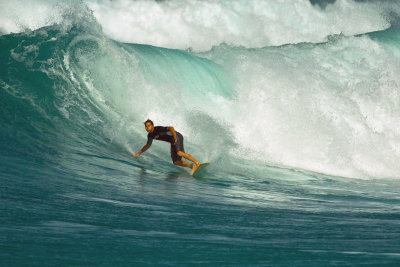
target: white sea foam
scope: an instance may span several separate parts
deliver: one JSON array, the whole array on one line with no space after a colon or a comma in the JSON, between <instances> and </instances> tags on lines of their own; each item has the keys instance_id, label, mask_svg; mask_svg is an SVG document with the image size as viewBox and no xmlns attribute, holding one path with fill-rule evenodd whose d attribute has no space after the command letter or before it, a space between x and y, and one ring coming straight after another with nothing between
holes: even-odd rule
<instances>
[{"instance_id":1,"label":"white sea foam","mask_svg":"<svg viewBox=\"0 0 400 267\"><path fill-rule=\"evenodd\" d=\"M339 0L323 9L318 6L314 6L307 0L284 0L276 1L240 0L225 1L221 0L186 0L152 1L144 0L132 1L126 0L106 1L87 0L83 2L89 7L107 35L112 38L122 42L141 43L170 48L186 49L191 48L198 51L205 51L223 43L235 46L243 46L249 48L257 48L274 45L304 42L321 42L326 40L327 36L342 33L346 35L352 35L385 29L390 27L387 16L387 8L379 4L355 2L351 0ZM37 0L27 2L19 0L13 1L1 0L0 5L0 32L6 33L22 31L26 29L34 29L62 21L66 6L73 5L77 1L66 1L68 2Z\"/></svg>"},{"instance_id":2,"label":"white sea foam","mask_svg":"<svg viewBox=\"0 0 400 267\"><path fill-rule=\"evenodd\" d=\"M237 78L236 90L238 94L237 100L232 103L232 110L229 114L214 112L234 126L235 139L246 151L245 158L261 159L278 164L335 175L351 177L400 177L400 171L400 127L398 121L400 121L400 80L398 74L400 70L400 62L398 57L394 57L391 50L366 36L361 37L344 37L323 45L301 45L253 50L221 47L209 53L208 57L232 70L232 76ZM240 149L236 154L244 155Z\"/></svg>"},{"instance_id":3,"label":"white sea foam","mask_svg":"<svg viewBox=\"0 0 400 267\"><path fill-rule=\"evenodd\" d=\"M43 0L25 1L18 0L14 1L0 0L0 33L8 34L9 33L16 33L28 30L33 30L56 23L60 23L62 20L62 14L64 10L58 4Z\"/></svg>"},{"instance_id":4,"label":"white sea foam","mask_svg":"<svg viewBox=\"0 0 400 267\"><path fill-rule=\"evenodd\" d=\"M95 17L101 23L106 34L120 41L138 43L142 43L171 48L203 50L208 50L212 47L224 43L231 45L258 48L273 45L304 42L323 42L329 35L342 33L346 35L352 35L385 29L390 26L379 5L354 2L350 0L339 0L322 11L318 6L314 6L307 0L290 0L276 1L240 0L227 1L219 0L197 0L147 1L143 0L137 1L122 0L112 1L95 1L89 0L88 5L94 12Z\"/></svg>"}]
</instances>

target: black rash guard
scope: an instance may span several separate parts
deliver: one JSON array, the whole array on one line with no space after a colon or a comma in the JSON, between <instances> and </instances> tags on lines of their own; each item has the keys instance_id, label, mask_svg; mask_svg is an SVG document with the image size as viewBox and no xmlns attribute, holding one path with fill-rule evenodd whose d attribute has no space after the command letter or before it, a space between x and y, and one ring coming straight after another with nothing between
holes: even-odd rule
<instances>
[{"instance_id":1,"label":"black rash guard","mask_svg":"<svg viewBox=\"0 0 400 267\"><path fill-rule=\"evenodd\" d=\"M172 145L174 142L174 138L171 132L169 131L169 127L158 126L154 126L154 131L150 133L148 133L148 137L147 144L152 144L153 139L159 140L171 143Z\"/></svg>"},{"instance_id":2,"label":"black rash guard","mask_svg":"<svg viewBox=\"0 0 400 267\"><path fill-rule=\"evenodd\" d=\"M177 154L179 150L180 151L184 152L183 137L179 132L175 132L178 140L176 144L174 145L175 140L172 134L169 130L169 127L156 126L155 125L153 133L148 133L148 139L147 144L151 146L153 139L169 142L171 145L171 157L173 162L180 161L182 160L182 157Z\"/></svg>"}]
</instances>

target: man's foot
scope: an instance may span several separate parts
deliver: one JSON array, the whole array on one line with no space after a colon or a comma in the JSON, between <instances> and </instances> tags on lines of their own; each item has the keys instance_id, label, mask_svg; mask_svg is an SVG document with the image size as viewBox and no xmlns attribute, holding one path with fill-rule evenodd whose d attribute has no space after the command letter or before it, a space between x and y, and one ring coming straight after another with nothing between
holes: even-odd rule
<instances>
[{"instance_id":1,"label":"man's foot","mask_svg":"<svg viewBox=\"0 0 400 267\"><path fill-rule=\"evenodd\" d=\"M192 168L191 173L192 175L200 165L200 162L195 163L197 164L192 164Z\"/></svg>"}]
</instances>

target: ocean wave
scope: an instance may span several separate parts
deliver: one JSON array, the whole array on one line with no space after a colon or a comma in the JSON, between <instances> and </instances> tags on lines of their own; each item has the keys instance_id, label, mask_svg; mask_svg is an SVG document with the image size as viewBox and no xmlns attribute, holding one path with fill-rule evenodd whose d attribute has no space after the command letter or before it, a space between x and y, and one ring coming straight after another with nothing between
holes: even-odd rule
<instances>
[{"instance_id":1,"label":"ocean wave","mask_svg":"<svg viewBox=\"0 0 400 267\"><path fill-rule=\"evenodd\" d=\"M368 35L349 37L342 35L330 36L327 42L319 44L304 43L259 49L221 45L207 52L198 53L146 45L121 43L110 39L102 33L96 21L84 15L81 20L41 28L35 31L1 36L1 62L0 85L2 89L4 136L13 139L21 124L30 126L38 133L62 132L81 143L113 143L124 153L132 152L144 145L145 137L142 121L149 118L162 125L174 125L185 137L187 148L205 160L230 162L224 158L252 159L261 164L284 166L340 176L365 178L398 177L400 170L396 163L400 159L399 143L400 129L397 123L400 117L399 102L400 97L398 30L392 29ZM168 146L156 146L150 153L161 158L168 157ZM46 133L38 137L46 142Z\"/></svg>"}]
</instances>

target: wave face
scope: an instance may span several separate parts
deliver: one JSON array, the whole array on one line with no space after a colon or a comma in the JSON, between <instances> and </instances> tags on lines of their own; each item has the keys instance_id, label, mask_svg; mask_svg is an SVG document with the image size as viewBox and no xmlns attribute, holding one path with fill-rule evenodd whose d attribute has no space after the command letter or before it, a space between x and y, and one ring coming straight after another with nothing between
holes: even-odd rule
<instances>
[{"instance_id":1,"label":"wave face","mask_svg":"<svg viewBox=\"0 0 400 267\"><path fill-rule=\"evenodd\" d=\"M304 265L394 263L399 259L398 196L400 168L400 30L395 27L396 3L392 7L392 18L384 15L391 2L369 2L337 1L322 8L303 1L278 1L267 5L257 1L119 1L54 2L34 1L38 13L29 20L29 4L3 2L12 16L1 16L0 57L0 142L1 207L0 242L3 248L0 253L6 265L40 264L59 265L172 264L226 264L291 265L294 261ZM158 125L172 125L185 137L185 150L201 161L210 161L211 165L202 179L194 179L184 170L171 164L168 144L154 141L151 149L135 160L130 157L147 142L143 121L150 117ZM125 12L133 20L120 27ZM347 18L340 23L336 23L338 13ZM108 11L116 16L111 20ZM153 247L160 249L156 256Z\"/></svg>"},{"instance_id":2,"label":"wave face","mask_svg":"<svg viewBox=\"0 0 400 267\"><path fill-rule=\"evenodd\" d=\"M270 165L285 166L339 176L366 178L398 177L400 167L397 163L400 158L400 129L397 123L400 117L399 98L399 30L391 29L377 33L352 37L332 36L327 43L315 44L306 43L257 49L222 45L207 52L195 53L137 44L120 43L105 36L94 19L75 24L47 27L33 32L3 36L2 85L5 105L18 100L25 110L29 106L37 116L62 123L89 127L86 131L103 133L100 138L113 140L131 152L133 139L142 141L144 136L140 125L145 118L150 117L159 124L174 124L196 148L210 151L200 156L208 160L214 160L230 150L230 157L255 158ZM226 146L222 140L231 140ZM219 136L220 141L212 137Z\"/></svg>"},{"instance_id":3,"label":"wave face","mask_svg":"<svg viewBox=\"0 0 400 267\"><path fill-rule=\"evenodd\" d=\"M144 45L119 43L106 38L100 32L95 22L88 22L77 27L75 24L43 28L33 32L3 36L2 59L2 100L6 106L20 106L27 113L37 114L38 121L44 120L51 125L62 125L63 134L70 132L74 135L81 136L75 129L97 135L98 140L111 140L128 150L132 150L132 141L137 146L145 141L143 130L143 118L150 117L159 123L173 124L188 136L196 135L201 123L209 124L213 117L207 112L212 110L216 102L226 103L232 96L231 82L222 67L204 58L197 57L186 52ZM8 124L13 123L10 110L4 109L3 121ZM27 118L21 114L20 118L24 123ZM36 125L36 121L29 121L28 125ZM41 129L37 131L53 132L51 130ZM205 142L195 144L207 146ZM197 137L200 141L206 137ZM209 133L215 133L218 128ZM9 136L14 136L12 131Z\"/></svg>"}]
</instances>

